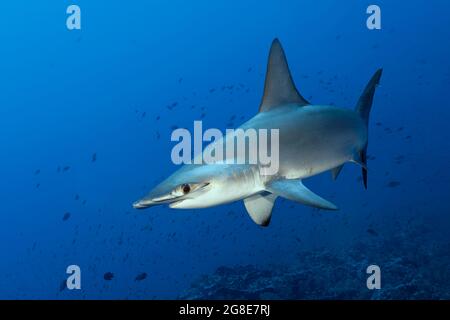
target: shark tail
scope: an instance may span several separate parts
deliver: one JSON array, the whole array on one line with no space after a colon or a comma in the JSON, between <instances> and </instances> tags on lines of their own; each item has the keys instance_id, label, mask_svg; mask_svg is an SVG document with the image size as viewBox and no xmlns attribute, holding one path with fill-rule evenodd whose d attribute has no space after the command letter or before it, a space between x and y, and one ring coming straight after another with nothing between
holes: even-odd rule
<instances>
[{"instance_id":1,"label":"shark tail","mask_svg":"<svg viewBox=\"0 0 450 320\"><path fill-rule=\"evenodd\" d=\"M376 88L379 84L382 73L382 69L378 69L372 77L366 86L362 94L357 103L355 110L358 113L365 123L368 130L369 118L371 109ZM358 159L362 165L362 175L364 186L367 190L367 143L363 149L359 151Z\"/></svg>"}]
</instances>

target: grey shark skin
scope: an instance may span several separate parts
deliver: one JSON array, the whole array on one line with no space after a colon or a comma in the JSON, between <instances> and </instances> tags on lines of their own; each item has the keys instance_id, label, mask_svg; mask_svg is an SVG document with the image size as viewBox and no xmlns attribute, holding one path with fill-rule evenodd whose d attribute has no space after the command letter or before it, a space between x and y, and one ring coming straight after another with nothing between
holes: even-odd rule
<instances>
[{"instance_id":1,"label":"grey shark skin","mask_svg":"<svg viewBox=\"0 0 450 320\"><path fill-rule=\"evenodd\" d=\"M204 208L240 200L244 200L244 204L253 221L263 227L269 224L274 203L277 197L282 197L321 209L337 210L335 205L317 195L303 185L302 180L331 169L333 179L336 179L343 165L347 162L355 162L362 167L364 185L367 189L367 176L366 153L368 142L368 120L376 87L381 77L382 69L378 70L369 81L354 110L338 108L330 105L313 105L306 101L297 90L291 76L284 52L279 41L275 38L270 50L264 89L264 93L258 114L241 126L242 129L279 129L279 169L276 175L262 175L258 165L245 165L216 163L212 164L189 164L185 165L157 186L145 197L133 204L134 208L141 209L156 205L167 204L172 208ZM215 143L211 143L204 151L211 147Z\"/></svg>"}]
</instances>

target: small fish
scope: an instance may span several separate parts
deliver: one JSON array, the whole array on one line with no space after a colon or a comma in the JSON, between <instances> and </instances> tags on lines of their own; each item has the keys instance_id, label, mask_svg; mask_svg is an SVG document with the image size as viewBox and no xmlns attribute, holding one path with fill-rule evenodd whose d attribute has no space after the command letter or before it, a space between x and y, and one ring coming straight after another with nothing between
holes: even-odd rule
<instances>
[{"instance_id":1,"label":"small fish","mask_svg":"<svg viewBox=\"0 0 450 320\"><path fill-rule=\"evenodd\" d=\"M367 233L368 233L373 236L378 236L378 234L374 229L370 228L367 229Z\"/></svg>"},{"instance_id":2,"label":"small fish","mask_svg":"<svg viewBox=\"0 0 450 320\"><path fill-rule=\"evenodd\" d=\"M111 272L106 272L103 277L105 279L103 280L109 281L113 279L114 278L114 274Z\"/></svg>"},{"instance_id":3,"label":"small fish","mask_svg":"<svg viewBox=\"0 0 450 320\"><path fill-rule=\"evenodd\" d=\"M62 170L64 172L65 172L69 171L71 167L69 166L64 166Z\"/></svg>"},{"instance_id":4,"label":"small fish","mask_svg":"<svg viewBox=\"0 0 450 320\"><path fill-rule=\"evenodd\" d=\"M396 181L390 181L387 185L387 187L394 188L399 186L400 184L400 182Z\"/></svg>"},{"instance_id":5,"label":"small fish","mask_svg":"<svg viewBox=\"0 0 450 320\"><path fill-rule=\"evenodd\" d=\"M395 163L399 164L404 163L402 162L406 159L405 158L403 155L399 155L394 158Z\"/></svg>"},{"instance_id":6,"label":"small fish","mask_svg":"<svg viewBox=\"0 0 450 320\"><path fill-rule=\"evenodd\" d=\"M92 162L96 162L97 158L97 154L95 153L93 153L91 159Z\"/></svg>"},{"instance_id":7,"label":"small fish","mask_svg":"<svg viewBox=\"0 0 450 320\"><path fill-rule=\"evenodd\" d=\"M169 110L171 110L179 104L176 102L175 102L171 104L166 106Z\"/></svg>"},{"instance_id":8,"label":"small fish","mask_svg":"<svg viewBox=\"0 0 450 320\"><path fill-rule=\"evenodd\" d=\"M70 218L71 214L68 212L66 212L63 216L62 220L65 221L66 221Z\"/></svg>"},{"instance_id":9,"label":"small fish","mask_svg":"<svg viewBox=\"0 0 450 320\"><path fill-rule=\"evenodd\" d=\"M36 169L38 170L35 170L34 174L37 175L41 172L40 169Z\"/></svg>"},{"instance_id":10,"label":"small fish","mask_svg":"<svg viewBox=\"0 0 450 320\"><path fill-rule=\"evenodd\" d=\"M65 279L63 280L62 280L60 284L59 291L61 292L67 288L67 280Z\"/></svg>"},{"instance_id":11,"label":"small fish","mask_svg":"<svg viewBox=\"0 0 450 320\"><path fill-rule=\"evenodd\" d=\"M144 272L142 273L141 273L136 276L135 281L141 281L145 279L146 279L147 275L148 274Z\"/></svg>"}]
</instances>

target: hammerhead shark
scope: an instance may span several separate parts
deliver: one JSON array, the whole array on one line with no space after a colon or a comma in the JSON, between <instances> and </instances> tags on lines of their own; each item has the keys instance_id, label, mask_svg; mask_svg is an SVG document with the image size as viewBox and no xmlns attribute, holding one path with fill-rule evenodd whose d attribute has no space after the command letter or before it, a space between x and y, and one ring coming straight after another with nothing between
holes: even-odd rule
<instances>
[{"instance_id":1,"label":"hammerhead shark","mask_svg":"<svg viewBox=\"0 0 450 320\"><path fill-rule=\"evenodd\" d=\"M303 184L301 180L331 170L332 178L336 179L345 163L352 162L361 166L364 186L367 190L367 156L369 116L375 92L382 74L382 69L378 69L367 84L354 109L345 109L330 105L314 105L307 101L296 88L290 72L284 51L279 40L275 39L272 43L269 54L263 95L258 114L243 124L240 128L267 129L279 129L279 168L276 174L268 175L262 174L258 164L230 164L224 163L202 164L186 164L158 185L146 196L133 204L134 208L141 209L156 205L166 204L173 208L185 209L194 208L204 208L242 200L251 219L260 226L268 226L270 221L275 200L281 197L317 208L328 210L338 210L337 206L312 192Z\"/></svg>"}]
</instances>

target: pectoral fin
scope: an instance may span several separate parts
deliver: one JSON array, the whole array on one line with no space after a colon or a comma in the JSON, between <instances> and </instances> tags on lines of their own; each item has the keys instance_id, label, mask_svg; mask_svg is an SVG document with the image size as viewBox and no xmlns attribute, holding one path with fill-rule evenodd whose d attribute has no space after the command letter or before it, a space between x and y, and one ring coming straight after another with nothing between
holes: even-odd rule
<instances>
[{"instance_id":1,"label":"pectoral fin","mask_svg":"<svg viewBox=\"0 0 450 320\"><path fill-rule=\"evenodd\" d=\"M285 180L278 180L271 182L267 187L266 185L266 190L274 194L288 199L294 201L317 208L331 210L338 210L337 206L330 202L317 195L307 188L302 184L301 180Z\"/></svg>"},{"instance_id":2,"label":"pectoral fin","mask_svg":"<svg viewBox=\"0 0 450 320\"><path fill-rule=\"evenodd\" d=\"M274 202L277 196L273 194L262 195L264 194L257 194L244 199L244 204L252 220L257 224L261 226L268 226L270 222L272 210Z\"/></svg>"},{"instance_id":3,"label":"pectoral fin","mask_svg":"<svg viewBox=\"0 0 450 320\"><path fill-rule=\"evenodd\" d=\"M336 180L343 167L343 165L339 165L341 166L336 167L331 170L332 175L332 179L335 180Z\"/></svg>"}]
</instances>

